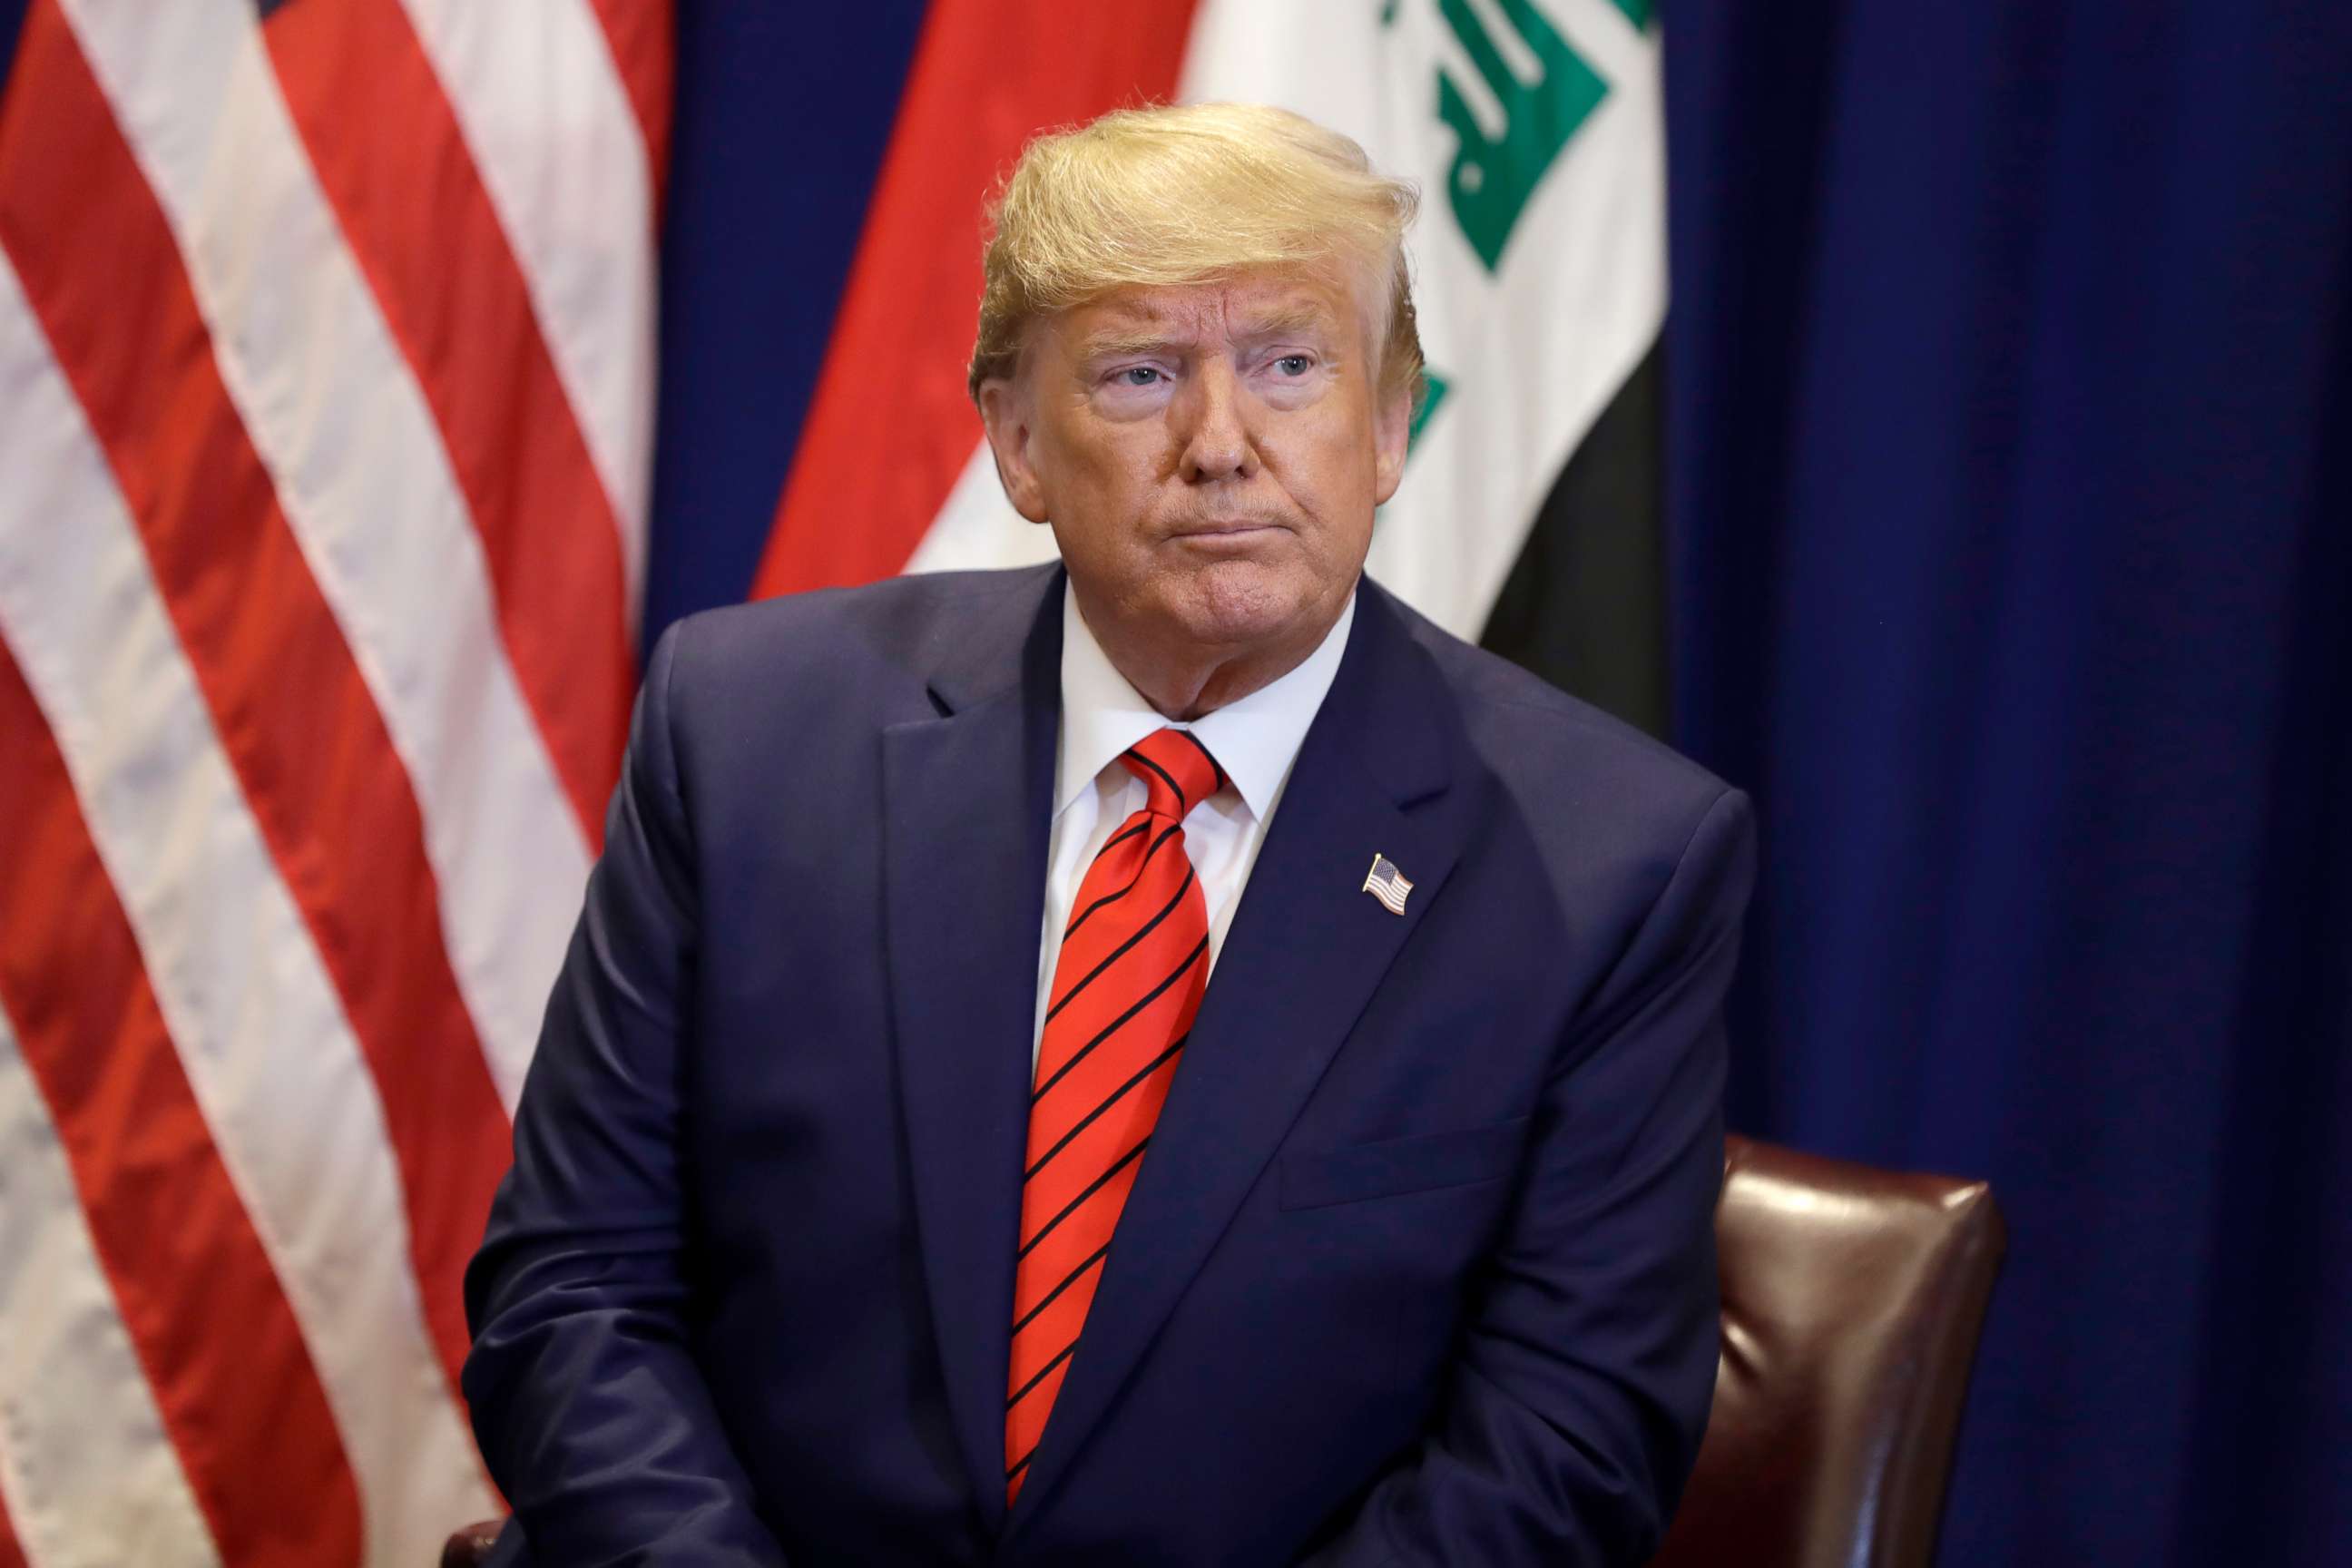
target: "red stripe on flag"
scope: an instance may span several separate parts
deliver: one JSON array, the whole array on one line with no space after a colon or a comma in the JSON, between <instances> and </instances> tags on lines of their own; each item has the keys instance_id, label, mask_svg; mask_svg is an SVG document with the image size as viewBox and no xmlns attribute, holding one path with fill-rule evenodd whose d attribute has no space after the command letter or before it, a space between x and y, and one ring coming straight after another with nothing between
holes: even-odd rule
<instances>
[{"instance_id":1,"label":"red stripe on flag","mask_svg":"<svg viewBox=\"0 0 2352 1568\"><path fill-rule=\"evenodd\" d=\"M0 646L0 817L9 831L9 876L0 879L0 994L67 1156L92 1239L172 1442L224 1562L293 1567L358 1561L362 1545L359 1495L322 1387L269 1260L223 1166L151 989L134 935L97 853L57 745L9 648Z\"/></svg>"},{"instance_id":2,"label":"red stripe on flag","mask_svg":"<svg viewBox=\"0 0 2352 1568\"><path fill-rule=\"evenodd\" d=\"M13 1531L5 1496L0 1494L0 1568L29 1568L26 1558Z\"/></svg>"},{"instance_id":3,"label":"red stripe on flag","mask_svg":"<svg viewBox=\"0 0 2352 1568\"><path fill-rule=\"evenodd\" d=\"M407 776L226 392L172 234L54 0L36 0L26 23L16 76L0 110L0 235L62 369L82 404L148 550L155 580L263 836L330 972L370 1068L403 1181L411 1248L427 1323L454 1385L467 1346L460 1280L507 1158L508 1125L447 957L421 816Z\"/></svg>"},{"instance_id":4,"label":"red stripe on flag","mask_svg":"<svg viewBox=\"0 0 2352 1568\"><path fill-rule=\"evenodd\" d=\"M286 5L273 14L263 29L286 100L358 262L427 399L483 545L506 648L591 847L601 842L602 812L615 782L634 679L619 525L541 330L525 280L446 99L398 0L348 0L348 4Z\"/></svg>"},{"instance_id":5,"label":"red stripe on flag","mask_svg":"<svg viewBox=\"0 0 2352 1568\"><path fill-rule=\"evenodd\" d=\"M1170 97L1175 89L1194 0L1135 0L1135 4L1072 5L1065 0L937 0L927 20L831 342L753 590L754 597L869 581L901 570L971 459L981 430L965 392L965 370L976 330L984 202L1027 140L1043 128L1085 120L1119 104Z\"/></svg>"},{"instance_id":6,"label":"red stripe on flag","mask_svg":"<svg viewBox=\"0 0 2352 1568\"><path fill-rule=\"evenodd\" d=\"M667 182L675 71L675 11L673 0L592 0L592 5L604 36L618 75L640 126L647 154L649 182L656 223Z\"/></svg>"}]
</instances>

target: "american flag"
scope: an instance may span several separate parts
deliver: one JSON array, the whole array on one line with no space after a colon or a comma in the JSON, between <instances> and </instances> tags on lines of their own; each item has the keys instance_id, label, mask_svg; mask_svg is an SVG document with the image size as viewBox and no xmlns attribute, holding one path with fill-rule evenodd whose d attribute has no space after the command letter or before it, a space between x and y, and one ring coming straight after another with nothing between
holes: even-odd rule
<instances>
[{"instance_id":1,"label":"american flag","mask_svg":"<svg viewBox=\"0 0 2352 1568\"><path fill-rule=\"evenodd\" d=\"M455 1389L466 1342L458 1282L507 1156L509 1114L598 837L632 691L650 449L656 218L671 69L667 0L35 0L0 7L0 1563L425 1564L452 1526L498 1511Z\"/></svg>"},{"instance_id":2,"label":"american flag","mask_svg":"<svg viewBox=\"0 0 2352 1568\"><path fill-rule=\"evenodd\" d=\"M1404 878L1397 867L1384 857L1377 854L1360 890L1370 894L1392 913L1402 915L1405 912L1406 900L1415 884Z\"/></svg>"}]
</instances>

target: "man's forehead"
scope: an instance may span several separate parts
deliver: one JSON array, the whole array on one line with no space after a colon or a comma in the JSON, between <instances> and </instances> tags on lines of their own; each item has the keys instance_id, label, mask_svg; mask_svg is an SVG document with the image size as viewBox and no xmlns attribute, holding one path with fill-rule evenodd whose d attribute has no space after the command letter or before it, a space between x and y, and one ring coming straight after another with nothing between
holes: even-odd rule
<instances>
[{"instance_id":1,"label":"man's forehead","mask_svg":"<svg viewBox=\"0 0 2352 1568\"><path fill-rule=\"evenodd\" d=\"M1249 277L1195 285L1125 287L1071 309L1063 324L1081 341L1140 334L1163 337L1235 336L1311 327L1336 327L1346 320L1350 307L1342 289L1323 279L1307 276Z\"/></svg>"}]
</instances>

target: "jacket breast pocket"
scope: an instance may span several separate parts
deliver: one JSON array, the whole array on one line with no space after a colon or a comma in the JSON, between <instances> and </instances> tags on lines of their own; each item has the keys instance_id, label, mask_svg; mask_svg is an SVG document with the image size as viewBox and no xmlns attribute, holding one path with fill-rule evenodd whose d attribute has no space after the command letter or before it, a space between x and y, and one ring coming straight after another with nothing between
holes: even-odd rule
<instances>
[{"instance_id":1,"label":"jacket breast pocket","mask_svg":"<svg viewBox=\"0 0 2352 1568\"><path fill-rule=\"evenodd\" d=\"M1513 1169L1526 1136L1528 1118L1524 1118L1455 1131L1355 1144L1327 1151L1301 1151L1284 1154L1279 1169L1279 1206L1286 1210L1319 1207L1478 1183L1506 1175Z\"/></svg>"}]
</instances>

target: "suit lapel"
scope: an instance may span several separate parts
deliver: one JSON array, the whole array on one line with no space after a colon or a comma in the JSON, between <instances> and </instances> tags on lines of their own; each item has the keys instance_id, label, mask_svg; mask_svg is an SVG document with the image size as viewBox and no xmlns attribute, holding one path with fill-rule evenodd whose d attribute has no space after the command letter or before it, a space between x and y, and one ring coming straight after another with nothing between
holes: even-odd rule
<instances>
[{"instance_id":1,"label":"suit lapel","mask_svg":"<svg viewBox=\"0 0 2352 1568\"><path fill-rule=\"evenodd\" d=\"M1218 959L1182 1061L1112 1244L1102 1281L1009 1527L1017 1536L1038 1513L1252 1187L1397 954L1434 901L1460 850L1464 826L1443 807L1457 721L1429 664L1385 594L1365 583L1343 664L1306 739ZM1377 852L1393 861L1415 885L1401 917L1360 889Z\"/></svg>"},{"instance_id":2,"label":"suit lapel","mask_svg":"<svg viewBox=\"0 0 2352 1568\"><path fill-rule=\"evenodd\" d=\"M943 650L929 689L940 716L892 726L884 731L885 890L887 945L900 1091L919 1234L952 1423L989 1530L1001 1528L1005 1511L1003 1460L1005 1384L1034 1015L1059 695L1061 574L1038 574L1043 597L1017 591L976 618L968 639Z\"/></svg>"}]
</instances>

